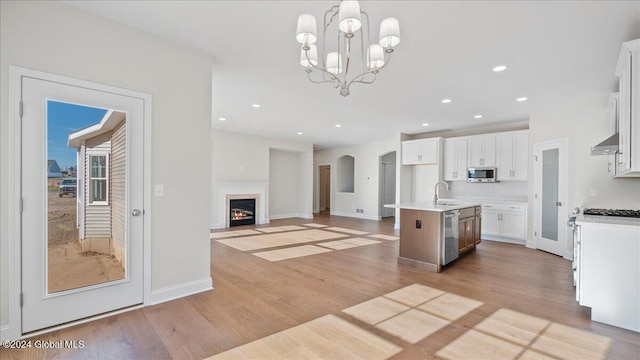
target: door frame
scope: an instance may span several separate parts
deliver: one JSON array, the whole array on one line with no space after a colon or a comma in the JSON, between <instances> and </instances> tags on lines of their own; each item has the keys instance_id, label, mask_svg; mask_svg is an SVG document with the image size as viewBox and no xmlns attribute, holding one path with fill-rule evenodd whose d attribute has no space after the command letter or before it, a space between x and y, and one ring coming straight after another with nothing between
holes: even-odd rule
<instances>
[{"instance_id":1,"label":"door frame","mask_svg":"<svg viewBox=\"0 0 640 360\"><path fill-rule=\"evenodd\" d=\"M22 237L21 230L21 186L22 144L21 107L22 77L30 77L53 82L130 97L137 98L143 101L143 188L143 258L143 303L140 305L79 320L30 333L29 337L76 325L149 305L151 298L151 187L151 143L152 95L145 93L79 79L11 65L9 69L10 75L9 81L8 132L9 170L11 174L8 178L8 189L7 200L10 205L10 210L7 215L9 240L7 245L8 261L7 267L8 289L8 315L9 323L2 331L2 340L22 338L22 313L20 299L22 290L21 281L22 274L21 269L22 262L21 251Z\"/></svg>"},{"instance_id":2,"label":"door frame","mask_svg":"<svg viewBox=\"0 0 640 360\"><path fill-rule=\"evenodd\" d=\"M541 192L542 182L542 175L538 168L538 160L543 161L536 158L543 147L556 144L559 151L559 178L558 201L562 202L562 207L565 216L558 219L558 229L559 235L558 244L560 254L555 254L567 259L572 259L572 252L567 250L568 240L568 227L565 227L564 222L568 215L568 137L539 142L534 144L533 173L533 192L534 196L533 201L534 208L533 219L533 247L539 250L538 245L541 239L541 219L540 215L541 207L541 196L535 197Z\"/></svg>"}]
</instances>

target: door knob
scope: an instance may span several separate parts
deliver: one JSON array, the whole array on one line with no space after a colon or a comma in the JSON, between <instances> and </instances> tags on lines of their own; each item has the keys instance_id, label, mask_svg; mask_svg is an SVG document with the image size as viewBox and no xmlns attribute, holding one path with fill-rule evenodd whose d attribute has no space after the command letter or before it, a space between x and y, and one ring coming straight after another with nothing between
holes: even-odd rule
<instances>
[{"instance_id":1,"label":"door knob","mask_svg":"<svg viewBox=\"0 0 640 360\"><path fill-rule=\"evenodd\" d=\"M132 212L132 215L136 217L141 215L142 213L142 211L138 209L134 209Z\"/></svg>"}]
</instances>

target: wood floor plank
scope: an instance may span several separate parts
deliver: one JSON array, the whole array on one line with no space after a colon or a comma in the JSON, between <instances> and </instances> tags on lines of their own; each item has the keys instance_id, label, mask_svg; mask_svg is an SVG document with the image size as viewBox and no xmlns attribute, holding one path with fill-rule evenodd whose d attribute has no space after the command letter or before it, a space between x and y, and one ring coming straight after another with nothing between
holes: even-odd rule
<instances>
[{"instance_id":1,"label":"wood floor plank","mask_svg":"<svg viewBox=\"0 0 640 360\"><path fill-rule=\"evenodd\" d=\"M392 359L434 359L437 353L502 309L516 312L611 339L607 357L617 359L636 359L640 349L640 334L589 320L590 310L576 303L570 261L519 245L482 241L475 250L461 257L438 274L428 273L397 264L398 241L390 241L279 262L270 263L250 254L211 240L211 272L215 290L37 336L30 340L86 340L84 349L1 349L0 359L97 358L148 359L201 359L218 354L328 315L339 317L404 349ZM479 301L484 304L414 344L410 344L373 326L344 314L343 310L412 285L417 284ZM314 216L313 224L357 230L371 234L400 236L393 228L393 218L379 221L321 215ZM269 226L303 226L312 222L307 219L272 220ZM546 355L533 348L528 348L522 355L529 358ZM305 350L291 352L291 357L302 358ZM236 230L250 230L258 234L255 226L243 226ZM566 343L553 335L546 341Z\"/></svg>"}]
</instances>

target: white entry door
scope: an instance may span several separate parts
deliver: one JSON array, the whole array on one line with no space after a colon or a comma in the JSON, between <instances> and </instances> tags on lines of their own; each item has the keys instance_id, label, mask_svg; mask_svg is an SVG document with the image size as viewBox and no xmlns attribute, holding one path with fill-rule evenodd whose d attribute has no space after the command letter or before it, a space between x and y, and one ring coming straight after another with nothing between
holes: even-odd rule
<instances>
[{"instance_id":1,"label":"white entry door","mask_svg":"<svg viewBox=\"0 0 640 360\"><path fill-rule=\"evenodd\" d=\"M567 253L567 228L566 224L567 218L567 140L561 139L535 144L534 148L534 239L536 248L545 251L558 255L563 256Z\"/></svg>"},{"instance_id":2,"label":"white entry door","mask_svg":"<svg viewBox=\"0 0 640 360\"><path fill-rule=\"evenodd\" d=\"M76 86L22 75L21 80L22 119L21 136L21 244L22 334L143 303L143 134L144 100L94 88ZM64 111L80 111L71 115Z\"/></svg>"}]
</instances>

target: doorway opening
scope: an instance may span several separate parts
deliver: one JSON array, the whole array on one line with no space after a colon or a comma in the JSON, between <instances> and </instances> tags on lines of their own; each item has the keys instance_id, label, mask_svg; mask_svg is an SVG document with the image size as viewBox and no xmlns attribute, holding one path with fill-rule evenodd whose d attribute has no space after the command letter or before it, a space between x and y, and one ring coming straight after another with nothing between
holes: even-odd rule
<instances>
[{"instance_id":1,"label":"doorway opening","mask_svg":"<svg viewBox=\"0 0 640 360\"><path fill-rule=\"evenodd\" d=\"M319 209L320 213L330 213L331 203L331 169L330 165L319 165Z\"/></svg>"},{"instance_id":2,"label":"doorway opening","mask_svg":"<svg viewBox=\"0 0 640 360\"><path fill-rule=\"evenodd\" d=\"M384 207L385 204L394 204L396 201L396 151L392 151L380 157L380 162L379 166L380 170L379 195L379 213L381 218L389 218L395 216L395 209Z\"/></svg>"}]
</instances>

